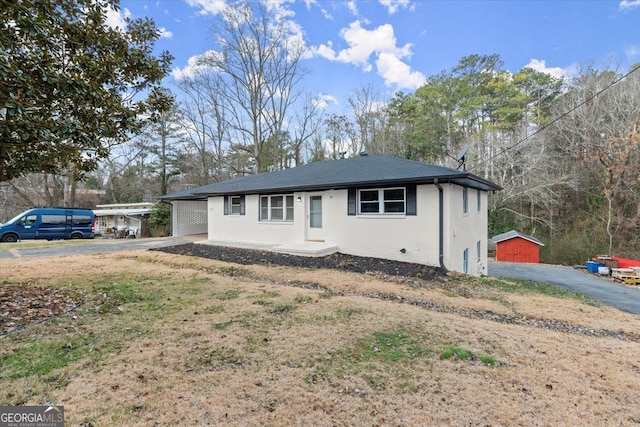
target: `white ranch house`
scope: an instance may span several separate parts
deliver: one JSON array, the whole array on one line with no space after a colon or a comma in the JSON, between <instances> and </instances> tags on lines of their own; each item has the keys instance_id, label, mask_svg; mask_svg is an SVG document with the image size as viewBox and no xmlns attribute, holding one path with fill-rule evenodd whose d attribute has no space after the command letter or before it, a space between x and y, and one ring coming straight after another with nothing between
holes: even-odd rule
<instances>
[{"instance_id":1,"label":"white ranch house","mask_svg":"<svg viewBox=\"0 0 640 427\"><path fill-rule=\"evenodd\" d=\"M285 170L241 177L167 195L161 198L172 204L172 229L174 235L207 233L208 239L201 243L262 249L301 255L321 256L336 252L438 266L454 271L475 275L487 274L487 197L489 192L499 190L500 186L467 172L384 155L374 155L313 163Z\"/></svg>"}]
</instances>

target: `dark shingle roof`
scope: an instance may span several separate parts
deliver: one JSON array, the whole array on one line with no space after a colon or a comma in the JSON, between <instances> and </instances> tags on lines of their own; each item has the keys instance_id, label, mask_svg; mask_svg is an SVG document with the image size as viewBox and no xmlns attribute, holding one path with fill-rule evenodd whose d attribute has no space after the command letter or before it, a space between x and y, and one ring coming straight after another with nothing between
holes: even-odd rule
<instances>
[{"instance_id":1,"label":"dark shingle roof","mask_svg":"<svg viewBox=\"0 0 640 427\"><path fill-rule=\"evenodd\" d=\"M211 184L160 197L169 200L204 198L208 196L301 191L311 191L357 187L396 185L413 183L418 184L434 183L436 179L441 183L452 183L488 191L500 190L499 186L467 172L405 159L383 155L373 155L312 163L285 170L245 176Z\"/></svg>"}]
</instances>

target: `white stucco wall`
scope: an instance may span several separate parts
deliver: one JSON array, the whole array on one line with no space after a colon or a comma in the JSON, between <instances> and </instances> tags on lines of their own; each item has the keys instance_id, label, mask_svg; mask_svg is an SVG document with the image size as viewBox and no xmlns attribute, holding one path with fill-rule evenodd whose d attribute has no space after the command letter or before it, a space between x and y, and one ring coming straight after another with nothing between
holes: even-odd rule
<instances>
[{"instance_id":1,"label":"white stucco wall","mask_svg":"<svg viewBox=\"0 0 640 427\"><path fill-rule=\"evenodd\" d=\"M302 197L303 193L294 193L294 222L275 222L259 221L259 195L246 195L245 200L245 215L224 215L224 197L212 197L208 199L209 224L208 229L209 239L228 241L267 243L293 243L305 241L304 232L304 210L299 208L300 203L295 200L298 196Z\"/></svg>"},{"instance_id":2,"label":"white stucco wall","mask_svg":"<svg viewBox=\"0 0 640 427\"><path fill-rule=\"evenodd\" d=\"M417 186L417 215L413 216L401 215L359 215L351 216L347 215L347 190L339 190L327 192L325 199L329 201L325 205L325 240L336 243L342 253L381 258L432 265L438 265L438 204L437 193L432 186Z\"/></svg>"},{"instance_id":3,"label":"white stucco wall","mask_svg":"<svg viewBox=\"0 0 640 427\"><path fill-rule=\"evenodd\" d=\"M344 253L439 266L439 190L433 185L418 185L417 190L417 215L347 215L348 190L332 190L310 193L294 193L294 220L290 222L259 222L259 195L249 195L245 196L245 215L224 215L224 197L212 197L208 199L208 234L210 240L231 241L254 243L302 243L308 240L307 228L309 195L323 195L323 227L321 236L324 241L338 246L340 252ZM487 192L481 192L481 212L476 211L476 190L469 189L469 209L467 214L462 214L462 187L444 184L444 264L450 270L463 272L463 250L468 247L469 251L468 273L474 275L485 273L481 268L486 265L487 220L486 215ZM480 264L478 260L476 245L477 240L482 243Z\"/></svg>"},{"instance_id":4,"label":"white stucco wall","mask_svg":"<svg viewBox=\"0 0 640 427\"><path fill-rule=\"evenodd\" d=\"M464 250L468 249L468 262L467 273L471 275L481 275L487 273L487 228L488 224L487 213L487 205L488 201L487 192L480 191L480 210L477 209L477 190L468 188L468 208L467 213L463 213L463 186L443 184L444 194L444 218L444 243L445 267L453 271L464 272ZM477 244L478 240L480 244L480 253L478 257Z\"/></svg>"}]
</instances>

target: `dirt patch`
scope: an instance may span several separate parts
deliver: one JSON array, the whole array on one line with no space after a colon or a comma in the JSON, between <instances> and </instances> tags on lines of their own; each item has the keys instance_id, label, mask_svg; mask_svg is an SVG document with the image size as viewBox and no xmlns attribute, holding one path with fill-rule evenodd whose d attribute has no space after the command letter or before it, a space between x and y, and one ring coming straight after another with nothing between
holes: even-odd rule
<instances>
[{"instance_id":1,"label":"dirt patch","mask_svg":"<svg viewBox=\"0 0 640 427\"><path fill-rule=\"evenodd\" d=\"M0 286L0 336L19 330L30 323L35 323L47 320L78 307L82 302L82 298L75 292L68 290L48 287L36 286L29 284L21 284L10 286Z\"/></svg>"}]
</instances>

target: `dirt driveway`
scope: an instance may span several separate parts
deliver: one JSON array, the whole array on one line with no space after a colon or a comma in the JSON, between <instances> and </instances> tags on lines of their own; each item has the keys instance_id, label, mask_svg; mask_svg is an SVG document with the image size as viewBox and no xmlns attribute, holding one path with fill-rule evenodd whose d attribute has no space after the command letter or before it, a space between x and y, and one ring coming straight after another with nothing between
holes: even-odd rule
<instances>
[{"instance_id":1,"label":"dirt driveway","mask_svg":"<svg viewBox=\"0 0 640 427\"><path fill-rule=\"evenodd\" d=\"M609 279L570 267L542 264L511 263L505 262L489 262L489 276L531 280L551 283L590 297L603 303L634 314L640 314L640 286L625 285L616 283Z\"/></svg>"}]
</instances>

